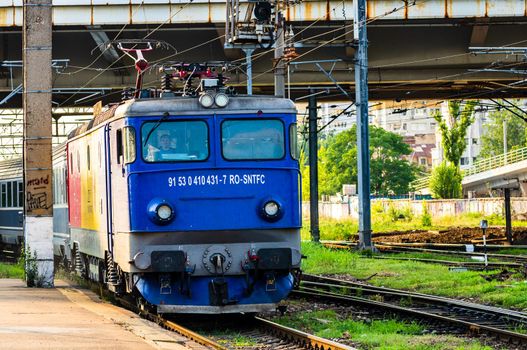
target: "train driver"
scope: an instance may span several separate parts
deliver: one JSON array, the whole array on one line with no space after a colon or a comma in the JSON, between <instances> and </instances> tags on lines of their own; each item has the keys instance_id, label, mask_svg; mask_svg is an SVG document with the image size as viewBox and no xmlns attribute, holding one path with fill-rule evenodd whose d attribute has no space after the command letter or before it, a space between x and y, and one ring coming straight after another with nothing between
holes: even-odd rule
<instances>
[{"instance_id":1,"label":"train driver","mask_svg":"<svg viewBox=\"0 0 527 350\"><path fill-rule=\"evenodd\" d=\"M159 138L158 144L157 148L150 145L149 148L148 160L153 161L168 161L184 159L189 155L184 151L184 146L180 145L177 138L171 138L169 134L162 134Z\"/></svg>"}]
</instances>

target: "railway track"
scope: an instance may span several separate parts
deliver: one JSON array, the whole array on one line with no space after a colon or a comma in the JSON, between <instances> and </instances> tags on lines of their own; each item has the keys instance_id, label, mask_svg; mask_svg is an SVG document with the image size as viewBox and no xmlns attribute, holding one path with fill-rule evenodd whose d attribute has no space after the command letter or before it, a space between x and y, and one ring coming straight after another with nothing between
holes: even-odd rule
<instances>
[{"instance_id":1,"label":"railway track","mask_svg":"<svg viewBox=\"0 0 527 350\"><path fill-rule=\"evenodd\" d=\"M20 256L19 252L13 251L15 250L4 249L2 250L0 250L0 260L1 262L16 263L18 259Z\"/></svg>"},{"instance_id":2,"label":"railway track","mask_svg":"<svg viewBox=\"0 0 527 350\"><path fill-rule=\"evenodd\" d=\"M373 244L393 247L418 248L431 249L436 250L457 251L466 252L467 245L473 246L475 252L483 252L485 248L482 244L474 244L430 243L419 243L421 242L408 243L386 242L377 241ZM527 245L517 245L487 244L486 247L487 251L492 251L512 248L522 250L527 254ZM328 245L355 247L358 243L350 241L341 241L321 240L321 243Z\"/></svg>"},{"instance_id":3,"label":"railway track","mask_svg":"<svg viewBox=\"0 0 527 350\"><path fill-rule=\"evenodd\" d=\"M460 257L469 259L473 257L478 257L483 258L486 254L479 252L453 251L408 246L383 243L375 243L375 247L382 252L397 253L428 253ZM487 263L488 267L493 268L522 268L527 266L527 255L494 254L488 253L486 258L494 260ZM485 267L484 262L466 261L454 261L439 259L411 258L397 257L386 257L372 256L375 258L385 259L408 260L430 263L437 263L450 266L464 266L470 268L481 268ZM326 241L322 244L328 248L349 250L354 249L356 245L352 242L330 242Z\"/></svg>"},{"instance_id":4,"label":"railway track","mask_svg":"<svg viewBox=\"0 0 527 350\"><path fill-rule=\"evenodd\" d=\"M491 335L504 342L527 348L527 335L519 331L527 329L527 314L521 312L440 297L388 288L371 286L360 283L313 275L303 275L303 280L298 290L293 291L292 295L298 297L328 301L340 304L356 305L365 308L379 310L388 313L392 313L458 328L463 332L476 335L481 334ZM367 298L374 295L374 299Z\"/></svg>"},{"instance_id":5,"label":"railway track","mask_svg":"<svg viewBox=\"0 0 527 350\"><path fill-rule=\"evenodd\" d=\"M255 350L273 350L277 349L284 350L303 350L307 349L334 350L351 350L355 348L312 335L295 329L281 325L260 317L253 318L244 320L243 325L238 322L232 323L228 321L223 324L221 337L230 344L229 335L225 335L225 333L235 334L236 337L242 337L245 344L234 344L228 348Z\"/></svg>"},{"instance_id":6,"label":"railway track","mask_svg":"<svg viewBox=\"0 0 527 350\"><path fill-rule=\"evenodd\" d=\"M262 350L266 349L295 350L312 349L329 350L352 350L355 348L326 339L275 323L260 317L254 317L244 321L243 326L238 323L234 323L232 327L226 327L226 332L231 331L248 339L251 345L246 349L257 349ZM212 349L225 350L229 348L214 340L211 336L203 335L203 332L195 331L191 329L204 329L208 328L206 323L211 322L210 318L208 321L201 319L199 323L194 322L190 322L190 326L183 325L179 322L167 317L153 313L138 307L133 301L121 298L117 300L125 307L138 313L145 318L158 324L165 329L173 331L201 345L206 349ZM236 346L236 348L242 350L244 346Z\"/></svg>"},{"instance_id":7,"label":"railway track","mask_svg":"<svg viewBox=\"0 0 527 350\"><path fill-rule=\"evenodd\" d=\"M486 267L484 262L454 261L438 259L412 258L399 257L381 256L373 256L368 258L379 259L384 259L404 261L414 261L419 262L439 264L454 267L461 267L472 270L482 270L486 268L493 269L505 269L503 268L520 269L526 266L523 264L511 262L488 262Z\"/></svg>"},{"instance_id":8,"label":"railway track","mask_svg":"<svg viewBox=\"0 0 527 350\"><path fill-rule=\"evenodd\" d=\"M463 244L441 243L406 243L384 242L379 242L379 243L395 247L399 247L422 248L439 250L456 251L466 251L467 245L471 245L474 247L474 251L479 252L483 252L485 248L484 244ZM487 251L492 251L505 249L512 248L521 250L525 250L527 255L527 245L515 245L491 244L487 244L486 246Z\"/></svg>"}]
</instances>

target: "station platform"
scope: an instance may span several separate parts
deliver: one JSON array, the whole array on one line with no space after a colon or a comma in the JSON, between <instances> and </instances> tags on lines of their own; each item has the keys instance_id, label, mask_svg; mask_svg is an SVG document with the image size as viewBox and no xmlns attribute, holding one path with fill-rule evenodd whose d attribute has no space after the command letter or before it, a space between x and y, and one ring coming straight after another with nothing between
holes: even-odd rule
<instances>
[{"instance_id":1,"label":"station platform","mask_svg":"<svg viewBox=\"0 0 527 350\"><path fill-rule=\"evenodd\" d=\"M186 349L204 349L204 347L172 332L166 331L154 323L141 318L134 313L103 301L95 294L88 290L74 287L63 281L55 280L55 287L49 289L27 288L23 281L16 279L0 279L0 349L132 349L136 350L157 349L177 350Z\"/></svg>"}]
</instances>

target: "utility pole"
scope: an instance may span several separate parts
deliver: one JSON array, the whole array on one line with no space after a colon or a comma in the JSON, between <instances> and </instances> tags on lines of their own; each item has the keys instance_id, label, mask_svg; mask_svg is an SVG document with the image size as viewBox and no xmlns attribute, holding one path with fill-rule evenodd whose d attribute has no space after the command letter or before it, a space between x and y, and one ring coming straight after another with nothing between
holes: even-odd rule
<instances>
[{"instance_id":1,"label":"utility pole","mask_svg":"<svg viewBox=\"0 0 527 350\"><path fill-rule=\"evenodd\" d=\"M358 188L359 210L359 249L373 249L371 237L370 183L369 127L368 109L368 62L367 49L368 45L367 38L366 15L366 0L354 0L354 39L358 43L358 47L355 53L355 77L357 121L358 163Z\"/></svg>"},{"instance_id":2,"label":"utility pole","mask_svg":"<svg viewBox=\"0 0 527 350\"><path fill-rule=\"evenodd\" d=\"M318 134L317 127L318 129L317 120L317 94L312 89L308 99L309 121L309 155L310 177L310 226L311 238L313 242L319 242L320 240L319 224L318 201L318 144L317 140Z\"/></svg>"},{"instance_id":3,"label":"utility pole","mask_svg":"<svg viewBox=\"0 0 527 350\"><path fill-rule=\"evenodd\" d=\"M285 80L286 72L284 62L285 32L284 23L284 19L280 10L277 7L276 24L276 37L274 54L275 64L274 80L275 86L275 96L280 97L285 97ZM276 6L279 6L279 2L277 2Z\"/></svg>"},{"instance_id":4,"label":"utility pole","mask_svg":"<svg viewBox=\"0 0 527 350\"><path fill-rule=\"evenodd\" d=\"M54 272L52 240L53 236L52 159L52 111L51 107L52 89L52 0L24 0L23 7L23 79L24 91L23 96L24 118L24 192L25 196L24 213L24 234L26 257L26 281L28 286L47 287L53 287Z\"/></svg>"},{"instance_id":5,"label":"utility pole","mask_svg":"<svg viewBox=\"0 0 527 350\"><path fill-rule=\"evenodd\" d=\"M504 188L504 197L505 213L505 217L506 223L505 228L507 241L511 246L513 242L512 236L511 211L511 201L510 188Z\"/></svg>"}]
</instances>

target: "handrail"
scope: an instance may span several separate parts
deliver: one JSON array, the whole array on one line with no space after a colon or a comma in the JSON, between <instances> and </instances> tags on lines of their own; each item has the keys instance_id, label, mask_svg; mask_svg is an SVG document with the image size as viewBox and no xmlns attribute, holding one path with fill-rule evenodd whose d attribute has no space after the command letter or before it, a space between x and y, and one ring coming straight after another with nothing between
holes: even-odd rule
<instances>
[{"instance_id":1,"label":"handrail","mask_svg":"<svg viewBox=\"0 0 527 350\"><path fill-rule=\"evenodd\" d=\"M418 191L427 188L429 184L430 180L430 175L429 175L422 177L411 182L410 186L416 191Z\"/></svg>"},{"instance_id":2,"label":"handrail","mask_svg":"<svg viewBox=\"0 0 527 350\"><path fill-rule=\"evenodd\" d=\"M510 164L516 163L527 159L527 147L517 149L509 152L488 158L483 159L475 162L471 167L464 170L463 175L468 176L494 169Z\"/></svg>"}]
</instances>

